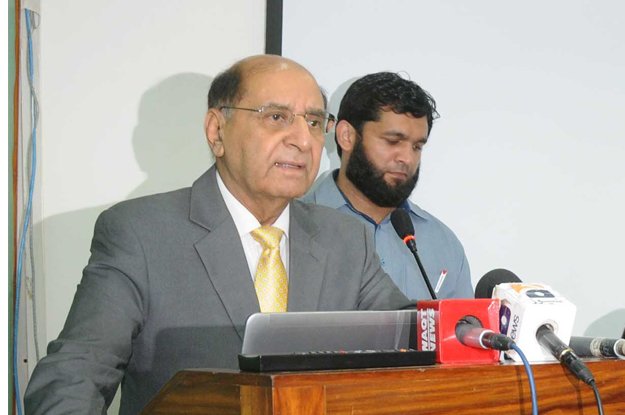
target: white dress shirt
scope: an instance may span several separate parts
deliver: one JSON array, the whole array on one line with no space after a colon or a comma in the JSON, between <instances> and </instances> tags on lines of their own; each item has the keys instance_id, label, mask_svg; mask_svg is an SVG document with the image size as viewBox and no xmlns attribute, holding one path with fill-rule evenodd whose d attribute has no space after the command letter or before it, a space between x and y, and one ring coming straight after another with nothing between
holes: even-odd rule
<instances>
[{"instance_id":1,"label":"white dress shirt","mask_svg":"<svg viewBox=\"0 0 625 415\"><path fill-rule=\"evenodd\" d=\"M232 217L240 237L250 271L251 278L254 279L258 262L262 251L261 245L251 236L251 232L262 225L259 222L248 209L238 201L227 188L217 171L216 177L218 186L229 212ZM289 271L289 219L290 205L288 205L272 225L280 229L284 232L284 236L280 242L280 254L286 270L288 279Z\"/></svg>"}]
</instances>

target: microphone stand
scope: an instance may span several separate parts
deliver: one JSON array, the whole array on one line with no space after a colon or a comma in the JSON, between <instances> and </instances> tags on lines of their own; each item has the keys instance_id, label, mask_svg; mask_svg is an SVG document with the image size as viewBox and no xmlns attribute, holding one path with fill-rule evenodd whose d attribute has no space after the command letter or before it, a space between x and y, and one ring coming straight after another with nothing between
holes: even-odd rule
<instances>
[{"instance_id":1,"label":"microphone stand","mask_svg":"<svg viewBox=\"0 0 625 415\"><path fill-rule=\"evenodd\" d=\"M429 292L433 300L436 300L437 298L427 275L419 257L417 254L416 247L413 253L413 254L420 270L420 271L424 278L423 278L427 286Z\"/></svg>"},{"instance_id":2,"label":"microphone stand","mask_svg":"<svg viewBox=\"0 0 625 415\"><path fill-rule=\"evenodd\" d=\"M423 265L418 255L415 239L414 235L408 235L403 238L404 242L411 252L416 261L420 271L422 275L432 299L432 300L436 300L437 298L427 275Z\"/></svg>"}]
</instances>

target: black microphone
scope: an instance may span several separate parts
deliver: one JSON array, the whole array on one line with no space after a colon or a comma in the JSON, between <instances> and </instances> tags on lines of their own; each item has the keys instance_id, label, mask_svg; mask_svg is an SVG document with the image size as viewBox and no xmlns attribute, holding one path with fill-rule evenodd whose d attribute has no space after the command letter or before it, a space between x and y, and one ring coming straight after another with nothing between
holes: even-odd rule
<instances>
[{"instance_id":1,"label":"black microphone","mask_svg":"<svg viewBox=\"0 0 625 415\"><path fill-rule=\"evenodd\" d=\"M404 242L406 244L413 255L417 263L432 299L436 300L437 298L427 275L418 255L417 250L414 233L414 227L408 213L404 209L398 208L391 213L391 222L397 234Z\"/></svg>"},{"instance_id":2,"label":"black microphone","mask_svg":"<svg viewBox=\"0 0 625 415\"><path fill-rule=\"evenodd\" d=\"M574 374L579 379L590 385L596 381L590 371L580 358L576 355L572 349L560 340L554 332L552 327L548 324L541 325L536 332L536 338L539 344L548 351Z\"/></svg>"},{"instance_id":3,"label":"black microphone","mask_svg":"<svg viewBox=\"0 0 625 415\"><path fill-rule=\"evenodd\" d=\"M492 298L494 289L498 284L505 283L511 283L522 282L520 278L517 275L510 271L505 269L495 269L486 273L477 284L475 290L475 298Z\"/></svg>"},{"instance_id":4,"label":"black microphone","mask_svg":"<svg viewBox=\"0 0 625 415\"><path fill-rule=\"evenodd\" d=\"M484 328L479 320L475 316L467 315L460 319L457 323L455 329L455 333L458 340L463 344L470 347L486 349L491 349L503 351L511 349L514 342L512 339L502 334L496 333L492 330Z\"/></svg>"},{"instance_id":5,"label":"black microphone","mask_svg":"<svg viewBox=\"0 0 625 415\"><path fill-rule=\"evenodd\" d=\"M625 359L625 339L595 338L591 337L571 336L569 343L569 347L580 357L592 357Z\"/></svg>"}]
</instances>

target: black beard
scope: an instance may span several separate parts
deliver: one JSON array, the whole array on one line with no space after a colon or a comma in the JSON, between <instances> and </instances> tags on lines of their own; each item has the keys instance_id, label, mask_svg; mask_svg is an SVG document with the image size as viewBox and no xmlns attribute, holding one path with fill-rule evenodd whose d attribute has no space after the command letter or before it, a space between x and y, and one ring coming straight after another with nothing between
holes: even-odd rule
<instances>
[{"instance_id":1,"label":"black beard","mask_svg":"<svg viewBox=\"0 0 625 415\"><path fill-rule=\"evenodd\" d=\"M374 204L381 207L397 207L403 203L410 195L416 186L418 180L420 167L416 171L414 175L403 182L393 186L389 185L384 179L383 174L374 166L365 153L362 141L362 137L358 136L346 168L346 176L354 185L357 189L361 192Z\"/></svg>"}]
</instances>

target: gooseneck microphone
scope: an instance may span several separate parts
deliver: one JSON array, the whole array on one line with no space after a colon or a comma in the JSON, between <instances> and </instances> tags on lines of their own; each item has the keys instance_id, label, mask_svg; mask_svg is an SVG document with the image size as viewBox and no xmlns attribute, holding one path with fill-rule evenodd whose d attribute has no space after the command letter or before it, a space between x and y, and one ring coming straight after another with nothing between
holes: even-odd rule
<instances>
[{"instance_id":1,"label":"gooseneck microphone","mask_svg":"<svg viewBox=\"0 0 625 415\"><path fill-rule=\"evenodd\" d=\"M599 337L595 338L591 337L571 336L569 343L569 347L580 357L589 357L612 358L625 359L625 339L619 339L603 338Z\"/></svg>"},{"instance_id":2,"label":"gooseneck microphone","mask_svg":"<svg viewBox=\"0 0 625 415\"><path fill-rule=\"evenodd\" d=\"M585 364L578 357L569 346L562 342L554 332L553 328L548 324L544 324L536 330L536 338L539 344L548 351L574 374L578 378L589 385L591 385L595 380L592 374Z\"/></svg>"},{"instance_id":3,"label":"gooseneck microphone","mask_svg":"<svg viewBox=\"0 0 625 415\"><path fill-rule=\"evenodd\" d=\"M415 240L414 231L414 227L408 213L403 208L397 208L391 213L391 217L390 219L394 229L398 235L405 243L413 255L416 261L432 299L436 300L437 298L427 275L419 257Z\"/></svg>"}]
</instances>

